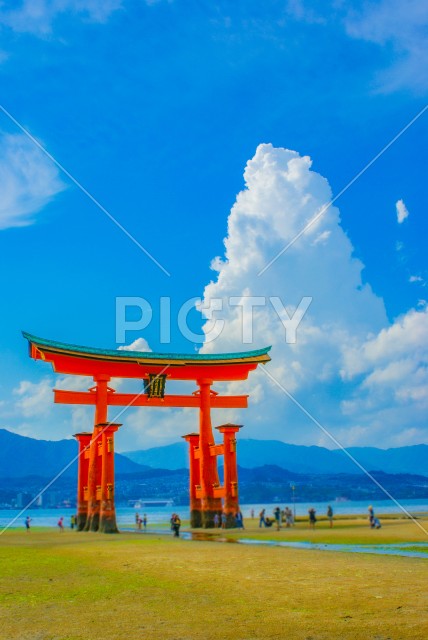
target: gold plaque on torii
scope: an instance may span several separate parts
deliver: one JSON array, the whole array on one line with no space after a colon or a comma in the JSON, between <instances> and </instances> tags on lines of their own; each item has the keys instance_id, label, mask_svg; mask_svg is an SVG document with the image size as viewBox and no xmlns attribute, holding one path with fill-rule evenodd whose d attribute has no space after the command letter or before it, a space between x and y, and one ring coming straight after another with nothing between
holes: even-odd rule
<instances>
[{"instance_id":1,"label":"gold plaque on torii","mask_svg":"<svg viewBox=\"0 0 428 640\"><path fill-rule=\"evenodd\" d=\"M165 393L166 374L149 374L149 378L144 380L145 386L145 391L146 395L150 398L163 398Z\"/></svg>"}]
</instances>

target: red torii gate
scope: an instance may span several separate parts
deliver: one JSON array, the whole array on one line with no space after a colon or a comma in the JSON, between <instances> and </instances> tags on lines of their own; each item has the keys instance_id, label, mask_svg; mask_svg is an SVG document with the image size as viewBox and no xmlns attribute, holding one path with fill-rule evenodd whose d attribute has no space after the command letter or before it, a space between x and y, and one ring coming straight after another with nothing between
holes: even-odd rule
<instances>
[{"instance_id":1,"label":"red torii gate","mask_svg":"<svg viewBox=\"0 0 428 640\"><path fill-rule=\"evenodd\" d=\"M114 434L121 424L108 422L108 406L189 407L199 408L199 432L183 436L189 445L190 465L190 499L191 527L208 527L214 526L214 514L226 513L227 526L234 526L234 514L239 510L235 435L242 425L227 424L216 427L223 436L223 444L215 444L211 421L211 408L247 408L249 396L225 396L217 394L211 387L214 381L235 381L247 379L249 372L270 360L268 352L271 348L239 353L217 354L165 354L145 352L106 350L66 344L35 337L27 333L22 333L29 343L30 357L51 363L54 371L59 374L90 376L96 384L86 392L53 389L55 403L93 405L95 409L94 429L92 433L84 432L75 434L79 447L77 511L78 515L78 529L110 533L117 532L114 499ZM144 383L143 390L137 394L116 393L109 383L112 377L142 379ZM199 389L190 395L165 395L165 381L172 380L195 381ZM224 481L222 487L219 482L217 459L218 455L224 455Z\"/></svg>"}]
</instances>

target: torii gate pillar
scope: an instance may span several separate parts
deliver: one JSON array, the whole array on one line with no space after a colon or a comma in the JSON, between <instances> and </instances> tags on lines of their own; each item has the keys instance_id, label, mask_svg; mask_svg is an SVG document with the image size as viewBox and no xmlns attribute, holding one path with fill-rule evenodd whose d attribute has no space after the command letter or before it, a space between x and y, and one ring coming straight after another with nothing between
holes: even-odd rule
<instances>
[{"instance_id":1,"label":"torii gate pillar","mask_svg":"<svg viewBox=\"0 0 428 640\"><path fill-rule=\"evenodd\" d=\"M89 452L88 483L87 499L88 503L88 515L84 531L98 531L100 518L101 490L101 466L98 460L99 447L102 443L101 436L102 427L98 425L107 423L108 405L108 396L110 376L105 374L98 374L93 377L96 384L92 391L95 393L95 412L94 429L91 440Z\"/></svg>"},{"instance_id":2,"label":"torii gate pillar","mask_svg":"<svg viewBox=\"0 0 428 640\"><path fill-rule=\"evenodd\" d=\"M223 435L224 475L224 501L223 510L226 516L226 527L228 528L236 526L235 516L239 510L238 487L237 457L236 454L236 439L235 435L243 425L225 424L215 428Z\"/></svg>"},{"instance_id":3,"label":"torii gate pillar","mask_svg":"<svg viewBox=\"0 0 428 640\"><path fill-rule=\"evenodd\" d=\"M202 496L201 502L202 520L202 526L206 528L214 527L214 517L216 513L220 515L222 510L221 497L215 497L215 491L219 486L219 481L216 456L214 450L215 444L211 422L211 386L213 381L209 379L203 379L197 381L200 391L200 419L199 442L200 468L200 484Z\"/></svg>"},{"instance_id":4,"label":"torii gate pillar","mask_svg":"<svg viewBox=\"0 0 428 640\"><path fill-rule=\"evenodd\" d=\"M89 449L92 436L91 432L82 432L74 435L79 444L78 461L78 476L77 499L77 530L80 531L84 530L86 525L88 509L87 495L88 489L87 485L89 462Z\"/></svg>"},{"instance_id":5,"label":"torii gate pillar","mask_svg":"<svg viewBox=\"0 0 428 640\"><path fill-rule=\"evenodd\" d=\"M197 487L200 487L200 475L199 452L199 433L190 433L182 437L189 443L189 479L190 525L193 528L197 528L202 527L202 517L201 498L197 496Z\"/></svg>"},{"instance_id":6,"label":"torii gate pillar","mask_svg":"<svg viewBox=\"0 0 428 640\"><path fill-rule=\"evenodd\" d=\"M118 533L116 518L114 498L114 434L118 429L122 425L117 423L101 423L96 426L101 429L100 443L98 447L98 452L101 457L101 475L100 498L100 509L99 532L108 533Z\"/></svg>"}]
</instances>

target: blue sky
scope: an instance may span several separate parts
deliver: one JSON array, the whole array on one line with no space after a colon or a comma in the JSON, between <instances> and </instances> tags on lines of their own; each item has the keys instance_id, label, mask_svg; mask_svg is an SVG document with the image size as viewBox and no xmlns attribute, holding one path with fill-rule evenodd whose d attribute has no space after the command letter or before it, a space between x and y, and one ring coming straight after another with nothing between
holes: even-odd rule
<instances>
[{"instance_id":1,"label":"blue sky","mask_svg":"<svg viewBox=\"0 0 428 640\"><path fill-rule=\"evenodd\" d=\"M301 325L296 345L284 345L281 325L271 308L254 321L254 347L273 342L271 374L345 444L388 446L428 442L426 415L428 386L426 221L427 201L427 111L338 199L324 217L317 237L302 238L298 255L288 250L262 278L252 268L267 262L312 216L300 205L306 197L318 207L348 184L425 106L428 92L426 39L428 12L423 2L372 2L227 2L53 0L2 4L0 11L0 104L172 274L168 277L42 153L4 113L0 113L0 225L2 296L0 425L34 437L61 438L91 423L87 411L52 407L50 389L56 383L49 367L30 361L20 330L71 343L116 347L115 305L117 296L143 296L154 308L153 322L141 333L129 332L128 344L143 337L153 350L194 351L202 342L183 338L174 321L181 305L192 297L276 295L293 309L305 295L315 299ZM247 424L246 436L333 446L272 382L259 376L245 387L255 399L246 413L226 416ZM130 412L119 440L125 450L175 441L197 419L193 412ZM225 332L206 350L241 350L236 308L224 310ZM159 297L172 298L172 345L159 344ZM196 308L189 315L192 328L201 333L204 320ZM399 224L395 206L401 199L410 215ZM296 151L297 178L292 174L286 149ZM209 267L216 255L224 259L217 273ZM230 247L224 263L226 236Z\"/></svg>"}]
</instances>

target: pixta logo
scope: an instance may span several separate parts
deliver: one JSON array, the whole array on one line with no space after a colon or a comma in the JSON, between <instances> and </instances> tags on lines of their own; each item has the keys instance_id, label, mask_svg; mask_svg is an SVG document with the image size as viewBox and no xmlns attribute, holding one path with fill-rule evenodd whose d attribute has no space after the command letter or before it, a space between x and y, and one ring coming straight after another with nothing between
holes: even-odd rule
<instances>
[{"instance_id":1,"label":"pixta logo","mask_svg":"<svg viewBox=\"0 0 428 640\"><path fill-rule=\"evenodd\" d=\"M228 318L235 317L240 324L242 344L252 344L259 334L257 327L260 312L264 307L270 313L274 312L284 328L284 341L289 345L297 342L297 331L312 301L312 297L304 296L290 314L282 300L277 296L266 297L262 296L232 296L227 298L211 298L208 302L196 297L190 298L181 305L174 319L171 312L171 297L161 297L158 304L159 318L159 340L161 344L171 344L171 329L174 322L184 338L195 343L205 343L214 341L220 336L224 329ZM140 333L149 327L153 320L153 305L143 297L124 296L116 298L116 342L121 345L132 340L131 334ZM201 312L204 318L204 332L198 333L189 327L189 313L196 308Z\"/></svg>"}]
</instances>

